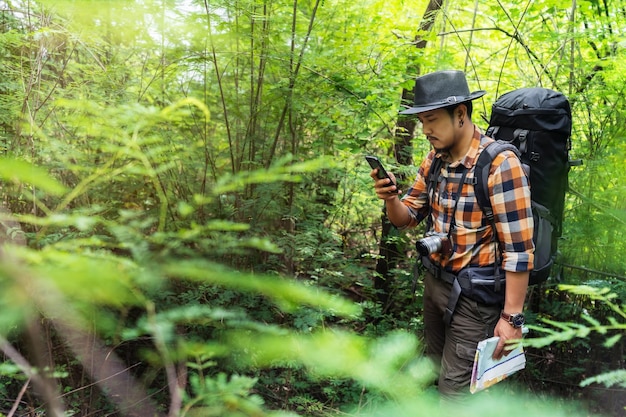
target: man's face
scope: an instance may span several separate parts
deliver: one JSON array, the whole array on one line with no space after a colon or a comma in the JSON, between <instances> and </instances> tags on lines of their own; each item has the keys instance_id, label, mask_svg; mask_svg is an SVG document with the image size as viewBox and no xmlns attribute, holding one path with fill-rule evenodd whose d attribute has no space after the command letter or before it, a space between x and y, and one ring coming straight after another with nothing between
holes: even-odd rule
<instances>
[{"instance_id":1,"label":"man's face","mask_svg":"<svg viewBox=\"0 0 626 417\"><path fill-rule=\"evenodd\" d=\"M446 109L442 108L418 114L417 116L422 125L422 131L433 147L438 152L450 150L456 143L456 130L452 118Z\"/></svg>"}]
</instances>

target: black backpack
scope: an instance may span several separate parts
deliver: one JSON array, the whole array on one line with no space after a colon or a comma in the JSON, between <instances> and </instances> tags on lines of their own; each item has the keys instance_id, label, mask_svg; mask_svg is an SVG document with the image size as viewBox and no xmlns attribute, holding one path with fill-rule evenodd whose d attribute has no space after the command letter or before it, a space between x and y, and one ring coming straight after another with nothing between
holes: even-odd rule
<instances>
[{"instance_id":1,"label":"black backpack","mask_svg":"<svg viewBox=\"0 0 626 417\"><path fill-rule=\"evenodd\" d=\"M530 273L529 284L536 284L546 281L550 275L551 268L557 256L558 240L562 233L562 226L565 194L568 187L568 176L570 168L574 163L570 160L572 118L569 101L563 94L546 88L522 88L504 94L494 102L486 135L497 140L486 147L479 157L475 170L476 185L475 190L477 201L494 228L493 214L487 193L487 179L491 163L496 155L506 149L514 150L529 170L529 176L533 215L535 227L533 240L535 244L534 270Z\"/></svg>"}]
</instances>

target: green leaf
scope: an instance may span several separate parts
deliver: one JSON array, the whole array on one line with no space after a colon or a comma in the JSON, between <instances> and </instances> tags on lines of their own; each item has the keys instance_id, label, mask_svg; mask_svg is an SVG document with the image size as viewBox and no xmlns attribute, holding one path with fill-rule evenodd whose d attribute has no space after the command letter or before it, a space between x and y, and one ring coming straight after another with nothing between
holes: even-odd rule
<instances>
[{"instance_id":1,"label":"green leaf","mask_svg":"<svg viewBox=\"0 0 626 417\"><path fill-rule=\"evenodd\" d=\"M270 253L281 253L283 252L281 248L267 239L257 238L256 236L251 238L238 241L242 246L251 248L259 250Z\"/></svg>"},{"instance_id":2,"label":"green leaf","mask_svg":"<svg viewBox=\"0 0 626 417\"><path fill-rule=\"evenodd\" d=\"M57 196L61 195L67 190L64 186L49 176L45 170L27 162L22 160L7 158L0 158L0 178L9 181L16 181L30 184L40 189L49 194Z\"/></svg>"},{"instance_id":3,"label":"green leaf","mask_svg":"<svg viewBox=\"0 0 626 417\"><path fill-rule=\"evenodd\" d=\"M324 330L306 335L288 333L279 335L241 331L228 332L227 336L233 349L244 349L248 355L241 359L257 366L271 366L283 363L298 363L308 368L316 375L356 379L368 387L374 388L394 398L414 397L420 395L424 386L432 380L434 373L425 361L419 361L417 357L417 341L414 336L407 333L398 332L376 341L345 332L333 330ZM247 350L248 346L254 346L254 350ZM422 369L418 372L412 364Z\"/></svg>"},{"instance_id":4,"label":"green leaf","mask_svg":"<svg viewBox=\"0 0 626 417\"><path fill-rule=\"evenodd\" d=\"M144 301L143 296L135 285L135 279L143 273L141 269L129 259L109 255L105 252L91 253L70 253L56 250L52 247L48 247L41 251L24 250L20 251L16 250L16 254L20 253L23 258L29 265L36 277L51 283L71 300L93 304L120 306L137 305Z\"/></svg>"},{"instance_id":5,"label":"green leaf","mask_svg":"<svg viewBox=\"0 0 626 417\"><path fill-rule=\"evenodd\" d=\"M587 314L582 314L581 316L585 321L589 322L592 326L596 327L600 327L601 325L601 324L598 320Z\"/></svg>"},{"instance_id":6,"label":"green leaf","mask_svg":"<svg viewBox=\"0 0 626 417\"><path fill-rule=\"evenodd\" d=\"M604 342L603 346L607 348L612 348L615 344L621 340L622 336L622 334L617 334L609 338Z\"/></svg>"},{"instance_id":7,"label":"green leaf","mask_svg":"<svg viewBox=\"0 0 626 417\"><path fill-rule=\"evenodd\" d=\"M227 268L221 265L200 260L190 260L167 263L161 266L162 271L169 275L204 282L208 282L243 291L261 294L275 301L282 308L286 310L293 310L304 304L315 307L343 316L352 316L360 313L360 307L356 304L338 296L327 293L320 289L308 287L294 280L283 279L271 276L264 276L241 273Z\"/></svg>"},{"instance_id":8,"label":"green leaf","mask_svg":"<svg viewBox=\"0 0 626 417\"><path fill-rule=\"evenodd\" d=\"M606 387L611 387L617 385L626 388L626 370L621 369L608 372L592 377L583 380L580 384L581 387L585 387L595 383L602 384Z\"/></svg>"}]
</instances>

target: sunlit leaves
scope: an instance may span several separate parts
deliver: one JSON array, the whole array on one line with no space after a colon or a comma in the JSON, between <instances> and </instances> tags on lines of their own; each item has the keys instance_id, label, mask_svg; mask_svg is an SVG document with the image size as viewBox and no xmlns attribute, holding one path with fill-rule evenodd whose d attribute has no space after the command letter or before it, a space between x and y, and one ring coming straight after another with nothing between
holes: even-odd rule
<instances>
[{"instance_id":1,"label":"sunlit leaves","mask_svg":"<svg viewBox=\"0 0 626 417\"><path fill-rule=\"evenodd\" d=\"M529 325L530 328L544 335L528 338L524 341L527 345L539 348L558 342L568 341L578 338L587 338L594 332L606 337L604 346L610 348L620 341L626 329L626 307L623 303L619 304L615 302L616 294L606 287L599 288L586 285L575 286L571 285L563 285L562 289L572 294L582 295L590 299L610 308L611 313L617 315L607 317L608 323L604 323L594 317L587 311L583 311L580 317L582 322L562 322L546 318L542 319L545 326Z\"/></svg>"},{"instance_id":2,"label":"sunlit leaves","mask_svg":"<svg viewBox=\"0 0 626 417\"><path fill-rule=\"evenodd\" d=\"M179 261L165 264L160 267L162 271L173 278L177 277L192 280L198 282L205 282L244 291L263 295L273 300L282 308L290 312L302 305L312 306L340 316L351 316L359 313L360 309L358 305L340 297L325 292L318 288L304 286L296 281L268 276L262 276L237 272L218 264L198 260L194 261Z\"/></svg>"},{"instance_id":3,"label":"sunlit leaves","mask_svg":"<svg viewBox=\"0 0 626 417\"><path fill-rule=\"evenodd\" d=\"M378 390L393 398L399 399L419 396L432 376L432 370L426 361L416 356L417 342L414 336L400 332L378 340L370 340L344 332L328 330L316 332L310 335L260 333L248 331L236 331L228 334L233 349L241 350L243 360L254 366L273 366L291 363L300 363L320 377L326 376L354 378L369 388ZM254 346L253 350L247 347Z\"/></svg>"},{"instance_id":4,"label":"sunlit leaves","mask_svg":"<svg viewBox=\"0 0 626 417\"><path fill-rule=\"evenodd\" d=\"M621 369L604 373L600 375L585 379L580 385L584 387L589 386L592 384L601 384L607 387L622 386L620 387L626 388L626 370Z\"/></svg>"},{"instance_id":5,"label":"sunlit leaves","mask_svg":"<svg viewBox=\"0 0 626 417\"><path fill-rule=\"evenodd\" d=\"M22 160L13 159L4 157L0 159L0 178L9 181L15 181L21 183L29 184L40 189L44 192L54 195L60 195L65 191L65 187L57 181L52 178L43 168L34 165Z\"/></svg>"},{"instance_id":6,"label":"sunlit leaves","mask_svg":"<svg viewBox=\"0 0 626 417\"><path fill-rule=\"evenodd\" d=\"M43 251L15 250L15 255L24 262L26 275L33 285L37 285L38 280L45 280L47 285L51 285L74 301L81 303L85 303L118 306L141 304L145 300L140 289L136 287L135 277L141 275L141 269L130 260L109 255L104 252L98 252L78 254L58 251L51 248Z\"/></svg>"},{"instance_id":7,"label":"sunlit leaves","mask_svg":"<svg viewBox=\"0 0 626 417\"><path fill-rule=\"evenodd\" d=\"M243 171L233 175L226 174L221 177L215 185L214 194L220 194L240 190L247 184L256 184L273 183L278 181L295 182L301 181L302 175L308 173L333 166L334 162L329 157L322 157L303 162L289 163L289 156L265 170Z\"/></svg>"},{"instance_id":8,"label":"sunlit leaves","mask_svg":"<svg viewBox=\"0 0 626 417\"><path fill-rule=\"evenodd\" d=\"M194 362L190 385L198 398L185 398L188 415L260 412L257 402L245 400L253 387L252 379L201 374L203 359L226 358L252 371L277 363L304 368L317 377L348 378L398 401L384 411L361 409L354 413L387 416L439 415L417 395L431 369L414 356L421 347L414 337L399 333L376 341L349 333L350 319L361 313L356 303L345 300L337 289L356 281L365 286L371 273L354 267L347 250L368 252L358 260L372 258L381 204L373 195L362 152L391 153L401 89L410 90L417 71L454 67L466 69L473 85L490 91L478 110L488 112L496 93L522 86L540 84L572 93L578 116L573 150L607 157L570 175L573 188L589 195L569 203L568 225L582 218L590 227L565 235L564 245L608 254L603 266L619 269L624 219L620 204L623 188L622 63L619 57L619 4L608 14L598 13L599 2L579 2L577 11L570 3L551 1L506 3L472 2L449 4L428 33L415 33L426 2L324 0L304 49L313 2L191 1L32 1L28 22L7 8L3 22L8 31L0 35L4 77L0 83L2 151L19 157L0 161L0 176L6 184L7 198L35 249L16 253L18 262L1 265L2 331L42 311L50 318L67 309L107 327L106 336L132 341L150 338L141 354L156 375L169 360ZM544 344L601 334L607 348L622 343L623 307L618 305L619 291L571 287L571 292L613 309L606 319L584 314L577 322L546 321ZM229 331L225 339L197 336L195 329ZM268 303L262 308L238 303L240 293ZM422 38L429 40L429 49L416 53L415 41ZM428 150L425 140L415 146L415 161ZM509 415L537 415L524 406ZM58 311L34 308L57 301ZM598 222L600 210L616 223ZM183 285L190 285L191 295L175 293ZM499 406L485 409L484 416L504 410ZM289 270L303 279L276 276ZM212 305L219 300L231 303L223 310ZM262 270L279 271L271 275L248 272ZM337 330L332 322L346 324L346 330Z\"/></svg>"}]
</instances>

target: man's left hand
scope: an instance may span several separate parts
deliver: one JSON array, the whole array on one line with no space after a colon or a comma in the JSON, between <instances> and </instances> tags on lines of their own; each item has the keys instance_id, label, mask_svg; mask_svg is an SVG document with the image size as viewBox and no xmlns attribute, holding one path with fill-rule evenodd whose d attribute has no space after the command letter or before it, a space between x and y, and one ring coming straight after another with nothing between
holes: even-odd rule
<instances>
[{"instance_id":1,"label":"man's left hand","mask_svg":"<svg viewBox=\"0 0 626 417\"><path fill-rule=\"evenodd\" d=\"M512 345L507 344L507 341L512 340L520 340L522 337L522 328L516 328L514 327L504 319L500 318L495 327L494 332L494 336L499 336L500 339L496 348L492 356L494 360L499 360L503 356L508 355L512 350Z\"/></svg>"}]
</instances>

